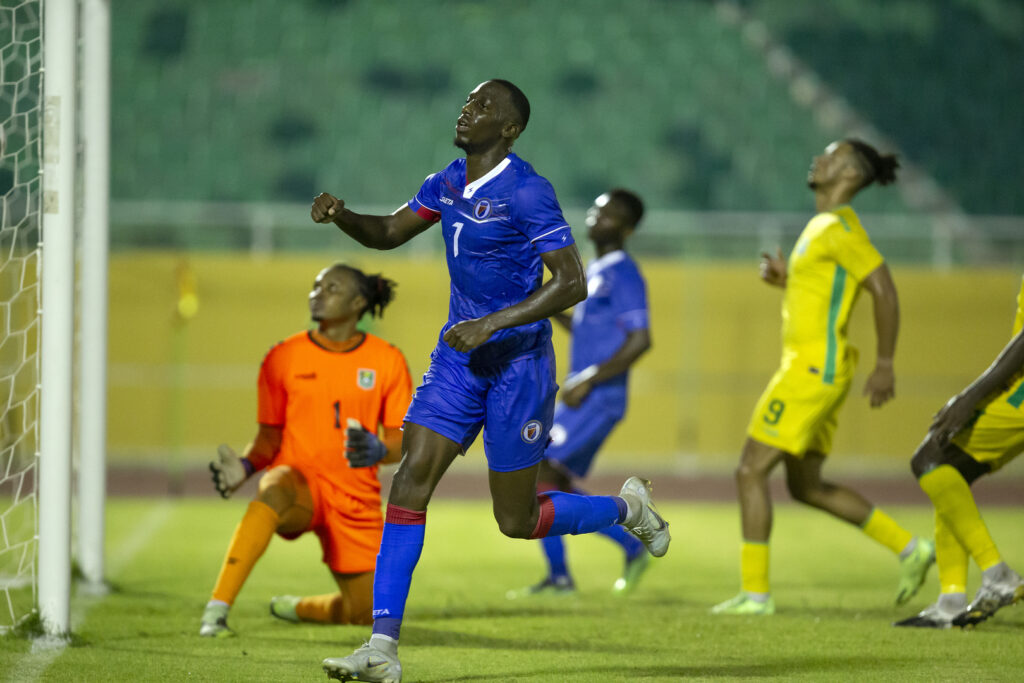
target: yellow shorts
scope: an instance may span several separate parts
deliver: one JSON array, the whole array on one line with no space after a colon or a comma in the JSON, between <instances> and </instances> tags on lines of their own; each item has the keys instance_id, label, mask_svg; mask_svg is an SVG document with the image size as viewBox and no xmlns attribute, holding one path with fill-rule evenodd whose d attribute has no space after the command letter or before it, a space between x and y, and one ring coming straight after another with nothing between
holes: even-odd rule
<instances>
[{"instance_id":1,"label":"yellow shorts","mask_svg":"<svg viewBox=\"0 0 1024 683\"><path fill-rule=\"evenodd\" d=\"M747 433L750 438L797 456L812 451L826 455L830 452L837 421L837 414L845 399L850 387L852 376L852 364L849 372L838 374L832 384L826 384L822 378L821 369L797 357L786 359L771 380L761 397L750 420Z\"/></svg>"},{"instance_id":2,"label":"yellow shorts","mask_svg":"<svg viewBox=\"0 0 1024 683\"><path fill-rule=\"evenodd\" d=\"M988 464L993 472L999 469L1012 460L1024 450L1024 411L1011 388L986 403L972 422L953 437L953 442L979 462Z\"/></svg>"}]
</instances>

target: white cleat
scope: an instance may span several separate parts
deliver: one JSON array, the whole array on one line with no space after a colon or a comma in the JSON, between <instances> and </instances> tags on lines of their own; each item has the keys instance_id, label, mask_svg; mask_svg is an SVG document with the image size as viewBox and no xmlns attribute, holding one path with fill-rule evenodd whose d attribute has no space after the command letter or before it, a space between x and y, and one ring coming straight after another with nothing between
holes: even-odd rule
<instances>
[{"instance_id":1,"label":"white cleat","mask_svg":"<svg viewBox=\"0 0 1024 683\"><path fill-rule=\"evenodd\" d=\"M622 523L625 528L642 541L650 554L656 557L664 556L668 549L670 541L669 525L658 513L651 499L651 485L648 480L633 476L625 481L619 495L626 500L631 511L637 510L636 518L627 519Z\"/></svg>"},{"instance_id":2,"label":"white cleat","mask_svg":"<svg viewBox=\"0 0 1024 683\"><path fill-rule=\"evenodd\" d=\"M974 598L967 608L952 620L953 625L963 628L972 627L992 617L1000 608L1012 605L1024 599L1024 578L1005 565L996 577L990 579L985 576Z\"/></svg>"},{"instance_id":3,"label":"white cleat","mask_svg":"<svg viewBox=\"0 0 1024 683\"><path fill-rule=\"evenodd\" d=\"M232 637L236 635L234 631L229 628L226 621L230 607L223 604L215 604L206 606L203 613L199 633L200 637L210 637L217 638Z\"/></svg>"},{"instance_id":4,"label":"white cleat","mask_svg":"<svg viewBox=\"0 0 1024 683\"><path fill-rule=\"evenodd\" d=\"M297 606L302 597L285 595L272 597L269 604L269 610L271 615L280 619L294 623L300 623L301 621L297 614Z\"/></svg>"},{"instance_id":5,"label":"white cleat","mask_svg":"<svg viewBox=\"0 0 1024 683\"><path fill-rule=\"evenodd\" d=\"M364 644L352 654L346 657L323 659L322 666L329 678L341 681L365 681L379 683L400 683L402 676L402 670L398 657L372 646L368 642Z\"/></svg>"}]
</instances>

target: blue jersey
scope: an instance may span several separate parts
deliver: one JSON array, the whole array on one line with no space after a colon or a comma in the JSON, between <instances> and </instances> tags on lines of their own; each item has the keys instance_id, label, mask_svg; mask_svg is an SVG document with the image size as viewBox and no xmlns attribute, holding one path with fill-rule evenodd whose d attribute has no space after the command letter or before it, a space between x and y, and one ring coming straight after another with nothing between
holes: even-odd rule
<instances>
[{"instance_id":1,"label":"blue jersey","mask_svg":"<svg viewBox=\"0 0 1024 683\"><path fill-rule=\"evenodd\" d=\"M484 177L466 184L466 159L456 159L442 171L428 177L408 206L424 219L441 221L451 286L448 320L439 336L458 322L478 318L521 302L541 286L543 273L541 254L575 244L550 183L514 154L510 154ZM547 319L498 331L488 342L468 353L457 353L441 341L438 348L457 357L461 363L496 363L536 352L550 343L551 328Z\"/></svg>"},{"instance_id":2,"label":"blue jersey","mask_svg":"<svg viewBox=\"0 0 1024 683\"><path fill-rule=\"evenodd\" d=\"M591 365L603 363L620 349L630 331L649 328L649 320L645 282L636 264L625 251L617 250L601 257L587 266L588 297L576 306L573 313L572 340L570 354L570 374L577 373ZM628 373L624 373L594 387L586 401L595 400L621 415L625 411Z\"/></svg>"}]
</instances>

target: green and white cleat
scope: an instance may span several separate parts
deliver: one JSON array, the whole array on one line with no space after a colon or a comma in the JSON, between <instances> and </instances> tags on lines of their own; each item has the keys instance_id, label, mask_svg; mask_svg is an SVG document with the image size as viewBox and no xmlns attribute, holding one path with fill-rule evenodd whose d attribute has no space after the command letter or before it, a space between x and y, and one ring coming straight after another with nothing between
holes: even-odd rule
<instances>
[{"instance_id":1,"label":"green and white cleat","mask_svg":"<svg viewBox=\"0 0 1024 683\"><path fill-rule=\"evenodd\" d=\"M636 587L640 579L649 567L651 561L649 553L641 552L634 558L626 562L623 575L614 582L612 592L616 595L625 595L633 591Z\"/></svg>"},{"instance_id":2,"label":"green and white cleat","mask_svg":"<svg viewBox=\"0 0 1024 683\"><path fill-rule=\"evenodd\" d=\"M775 614L775 609L774 600L769 596L767 600L762 602L752 599L746 592L742 592L733 598L715 606L711 610L711 614L740 615L750 615L765 616Z\"/></svg>"},{"instance_id":3,"label":"green and white cleat","mask_svg":"<svg viewBox=\"0 0 1024 683\"><path fill-rule=\"evenodd\" d=\"M402 676L402 670L397 656L387 653L367 643L365 643L350 656L338 658L328 658L322 661L322 665L329 678L341 681L365 681L379 683L400 683Z\"/></svg>"},{"instance_id":4,"label":"green and white cleat","mask_svg":"<svg viewBox=\"0 0 1024 683\"><path fill-rule=\"evenodd\" d=\"M947 629L951 628L953 620L956 614L947 613L936 603L926 608L916 615L900 621L894 622L892 626L899 627L906 627Z\"/></svg>"},{"instance_id":5,"label":"green and white cleat","mask_svg":"<svg viewBox=\"0 0 1024 683\"><path fill-rule=\"evenodd\" d=\"M629 519L623 522L623 526L641 541L645 546L650 554L656 557L664 556L668 549L671 538L669 531L669 525L657 511L651 499L651 484L648 480L633 476L626 480L620 492L620 497L626 500L630 510L638 510L637 519Z\"/></svg>"},{"instance_id":6,"label":"green and white cleat","mask_svg":"<svg viewBox=\"0 0 1024 683\"><path fill-rule=\"evenodd\" d=\"M228 627L226 622L230 606L223 604L215 604L211 605L207 605L202 615L199 635L203 637L223 638L236 636L235 632Z\"/></svg>"},{"instance_id":7,"label":"green and white cleat","mask_svg":"<svg viewBox=\"0 0 1024 683\"><path fill-rule=\"evenodd\" d=\"M904 604L916 594L923 583L931 566L935 563L935 547L933 542L919 537L914 548L907 557L900 561L900 577L897 596L895 601L898 606Z\"/></svg>"},{"instance_id":8,"label":"green and white cleat","mask_svg":"<svg viewBox=\"0 0 1024 683\"><path fill-rule=\"evenodd\" d=\"M271 599L269 605L270 614L277 618L294 623L300 623L301 621L297 614L297 606L301 599L299 596L276 596Z\"/></svg>"},{"instance_id":9,"label":"green and white cleat","mask_svg":"<svg viewBox=\"0 0 1024 683\"><path fill-rule=\"evenodd\" d=\"M506 591L506 599L513 600L527 598L554 597L559 598L576 596L576 587L571 577L563 576L553 578L549 576L539 583L519 589Z\"/></svg>"},{"instance_id":10,"label":"green and white cleat","mask_svg":"<svg viewBox=\"0 0 1024 683\"><path fill-rule=\"evenodd\" d=\"M1024 599L1024 579L1009 567L1004 564L993 578L983 575L982 583L972 601L963 612L954 617L952 623L961 628L972 627L993 616L1000 608L1012 605Z\"/></svg>"}]
</instances>

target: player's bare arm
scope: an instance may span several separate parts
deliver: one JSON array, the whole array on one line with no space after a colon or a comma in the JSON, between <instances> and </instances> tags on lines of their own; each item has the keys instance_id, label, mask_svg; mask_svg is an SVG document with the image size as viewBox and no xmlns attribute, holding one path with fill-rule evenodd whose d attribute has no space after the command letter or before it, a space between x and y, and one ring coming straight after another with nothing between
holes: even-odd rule
<instances>
[{"instance_id":1,"label":"player's bare arm","mask_svg":"<svg viewBox=\"0 0 1024 683\"><path fill-rule=\"evenodd\" d=\"M888 268L884 263L869 274L862 284L872 296L874 305L874 317L877 342L876 365L865 385L863 394L869 396L871 407L878 407L894 397L894 369L893 362L899 326L899 307L897 291Z\"/></svg>"},{"instance_id":2,"label":"player's bare arm","mask_svg":"<svg viewBox=\"0 0 1024 683\"><path fill-rule=\"evenodd\" d=\"M775 257L765 252L762 253L759 271L761 279L767 283L774 286L785 288L787 279L787 262L780 247L777 247Z\"/></svg>"},{"instance_id":3,"label":"player's bare arm","mask_svg":"<svg viewBox=\"0 0 1024 683\"><path fill-rule=\"evenodd\" d=\"M556 322L564 329L569 332L572 332L573 327L572 322L572 314L565 311L562 311L551 316L551 320Z\"/></svg>"},{"instance_id":4,"label":"player's bare arm","mask_svg":"<svg viewBox=\"0 0 1024 683\"><path fill-rule=\"evenodd\" d=\"M964 427L974 414L977 405L982 399L1006 388L1024 368L1024 330L1021 330L1003 349L992 364L973 382L946 403L934 417L929 433L941 445L947 443L958 431Z\"/></svg>"},{"instance_id":5,"label":"player's bare arm","mask_svg":"<svg viewBox=\"0 0 1024 683\"><path fill-rule=\"evenodd\" d=\"M616 352L603 363L593 365L566 379L562 389L561 400L570 407L578 407L594 387L627 371L651 346L651 337L648 329L637 329L628 333L626 339Z\"/></svg>"},{"instance_id":6,"label":"player's bare arm","mask_svg":"<svg viewBox=\"0 0 1024 683\"><path fill-rule=\"evenodd\" d=\"M364 246L381 250L388 250L402 245L431 226L433 222L422 218L405 205L388 216L380 216L359 214L346 209L343 201L328 193L322 193L314 199L311 209L311 217L313 221L322 224L333 223L348 235Z\"/></svg>"},{"instance_id":7,"label":"player's bare arm","mask_svg":"<svg viewBox=\"0 0 1024 683\"><path fill-rule=\"evenodd\" d=\"M387 448L387 455L381 460L381 464L391 464L400 462L402 455L402 444L403 432L401 428L390 428L384 427L383 432L382 441Z\"/></svg>"},{"instance_id":8,"label":"player's bare arm","mask_svg":"<svg viewBox=\"0 0 1024 683\"><path fill-rule=\"evenodd\" d=\"M551 316L582 301L587 296L586 279L579 253L575 244L541 254L543 262L553 276L523 301L480 318L460 322L445 332L444 341L452 348L461 352L467 352L483 344L498 330L531 323Z\"/></svg>"}]
</instances>

